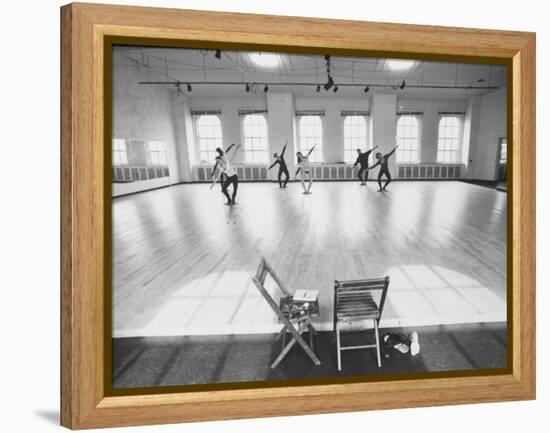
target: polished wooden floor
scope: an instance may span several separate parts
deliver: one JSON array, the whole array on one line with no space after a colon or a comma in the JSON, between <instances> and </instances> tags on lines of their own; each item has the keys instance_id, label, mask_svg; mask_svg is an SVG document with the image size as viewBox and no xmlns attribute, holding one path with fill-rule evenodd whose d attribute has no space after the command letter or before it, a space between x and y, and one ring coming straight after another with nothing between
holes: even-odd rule
<instances>
[{"instance_id":1,"label":"polished wooden floor","mask_svg":"<svg viewBox=\"0 0 550 433\"><path fill-rule=\"evenodd\" d=\"M251 281L261 255L265 257L291 289L316 289L320 291L321 314L317 323L320 329L331 330L333 285L334 279L354 279L390 275L391 281L381 326L412 326L506 321L506 193L462 182L393 182L386 193L378 193L374 182L364 186L350 182L316 182L310 196L302 195L300 184L290 184L286 190L279 189L274 183L241 183L236 206L227 206L218 188L211 190L207 184L186 184L113 199L113 337L142 336L227 334L274 332L281 326ZM268 287L275 294L272 281Z\"/></svg>"}]
</instances>

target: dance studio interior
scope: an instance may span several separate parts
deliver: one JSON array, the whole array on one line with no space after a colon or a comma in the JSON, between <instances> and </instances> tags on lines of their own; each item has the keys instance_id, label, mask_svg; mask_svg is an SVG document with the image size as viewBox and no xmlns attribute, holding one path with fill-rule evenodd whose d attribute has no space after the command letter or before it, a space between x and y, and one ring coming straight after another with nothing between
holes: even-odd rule
<instances>
[{"instance_id":1,"label":"dance studio interior","mask_svg":"<svg viewBox=\"0 0 550 433\"><path fill-rule=\"evenodd\" d=\"M498 371L509 367L507 312L507 66L429 60L351 57L323 53L311 54L202 49L115 46L112 53L112 382L114 389L186 385L329 382L352 376L361 380Z\"/></svg>"}]
</instances>

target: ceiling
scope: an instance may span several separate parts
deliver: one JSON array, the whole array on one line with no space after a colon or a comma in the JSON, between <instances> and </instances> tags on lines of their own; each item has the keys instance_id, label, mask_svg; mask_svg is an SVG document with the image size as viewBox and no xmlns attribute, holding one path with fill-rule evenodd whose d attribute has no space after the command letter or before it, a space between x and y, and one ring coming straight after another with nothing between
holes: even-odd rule
<instances>
[{"instance_id":1,"label":"ceiling","mask_svg":"<svg viewBox=\"0 0 550 433\"><path fill-rule=\"evenodd\" d=\"M435 99L466 99L471 96L485 93L506 85L506 66L496 65L417 61L405 70L392 70L390 59L330 56L330 73L339 91L334 92L334 86L327 92L322 87L327 81L327 63L324 56L312 55L277 54L278 65L274 67L261 67L253 61L249 52L239 51L220 51L217 59L215 50L164 48L114 47L113 64L119 67L140 65L146 73L146 82L182 82L181 91L188 93L187 83L191 83L191 97L206 97L247 96L264 93L266 83L270 92L291 92L297 97L364 98L374 92L397 93L400 98ZM404 79L406 84L404 89L398 88ZM321 84L321 90L317 93L316 84ZM245 84L249 84L250 91L246 93ZM369 93L363 92L369 84ZM177 90L173 83L169 87Z\"/></svg>"}]
</instances>

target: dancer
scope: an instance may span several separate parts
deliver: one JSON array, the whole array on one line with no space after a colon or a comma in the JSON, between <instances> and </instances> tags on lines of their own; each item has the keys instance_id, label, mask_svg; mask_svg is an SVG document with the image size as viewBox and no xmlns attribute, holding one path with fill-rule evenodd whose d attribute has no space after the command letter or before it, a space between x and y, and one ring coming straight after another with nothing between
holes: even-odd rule
<instances>
[{"instance_id":1,"label":"dancer","mask_svg":"<svg viewBox=\"0 0 550 433\"><path fill-rule=\"evenodd\" d=\"M212 187L219 178L226 178L221 181L222 187L222 192L227 199L227 205L232 205L236 204L235 200L238 188L238 176L236 170L232 164L238 150L240 149L241 145L236 145L233 143L227 148L225 152L220 148L216 148L216 152L217 152L215 169L219 165L220 169L217 177L214 180ZM227 189L231 184L233 190L231 198L229 195Z\"/></svg>"},{"instance_id":2,"label":"dancer","mask_svg":"<svg viewBox=\"0 0 550 433\"><path fill-rule=\"evenodd\" d=\"M312 185L313 180L312 173L312 168L309 162L309 157L313 151L316 145L314 145L305 156L301 152L297 152L297 162L298 168L295 174L294 179L296 179L297 175L301 170L301 183L304 190L303 194L311 194L310 190ZM305 177L307 174L309 184L306 189L305 182Z\"/></svg>"},{"instance_id":3,"label":"dancer","mask_svg":"<svg viewBox=\"0 0 550 433\"><path fill-rule=\"evenodd\" d=\"M370 154L379 146L376 146L371 149L363 153L362 153L360 148L356 149L358 156L353 167L355 171L355 169L358 164L360 164L360 168L358 173L358 177L362 185L366 185L366 182L368 178L369 170L369 166L368 168ZM365 177L363 181L362 174L365 170Z\"/></svg>"},{"instance_id":4,"label":"dancer","mask_svg":"<svg viewBox=\"0 0 550 433\"><path fill-rule=\"evenodd\" d=\"M378 174L378 178L379 192L385 192L388 185L392 179L388 167L388 160L390 156L394 153L398 146L396 146L388 153L383 155L379 152L376 153L377 162L368 169L372 169L379 165L380 165L380 169ZM386 177L386 181L383 187L382 186L381 179L384 174Z\"/></svg>"},{"instance_id":5,"label":"dancer","mask_svg":"<svg viewBox=\"0 0 550 433\"><path fill-rule=\"evenodd\" d=\"M268 167L268 171L276 165L279 164L278 178L279 188L286 188L289 178L290 177L286 163L284 159L284 155L288 142L286 142L284 146L280 155L276 153L273 154L275 161ZM286 178L283 184L281 177L283 173L286 177Z\"/></svg>"},{"instance_id":6,"label":"dancer","mask_svg":"<svg viewBox=\"0 0 550 433\"><path fill-rule=\"evenodd\" d=\"M217 169L219 165L218 158L219 155L223 155L224 151L217 147L216 151L218 152L218 156L215 159L215 163L213 167L211 172L212 174L211 179L215 179L212 184L211 183L210 189L212 189L219 179L221 190L223 193L223 184L225 180L225 175L221 169L219 171L216 177L216 169ZM221 152L221 154L218 150L218 148Z\"/></svg>"}]
</instances>

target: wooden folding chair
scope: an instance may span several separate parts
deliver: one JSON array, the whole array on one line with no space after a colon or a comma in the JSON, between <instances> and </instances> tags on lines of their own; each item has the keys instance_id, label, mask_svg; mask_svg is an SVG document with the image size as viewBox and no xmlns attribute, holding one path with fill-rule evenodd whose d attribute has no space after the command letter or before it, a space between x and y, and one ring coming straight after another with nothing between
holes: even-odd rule
<instances>
[{"instance_id":1,"label":"wooden folding chair","mask_svg":"<svg viewBox=\"0 0 550 433\"><path fill-rule=\"evenodd\" d=\"M283 312L278 304L271 296L264 286L267 274L271 275L282 294L282 298L291 299L292 296L282 281L262 256L256 273L252 280L264 298L278 317L283 326L279 334L279 337L283 336L283 347L281 352L272 364L270 368L275 368L289 352L296 342L298 343L315 365L320 365L321 363L313 351L313 342L312 338L315 333L315 329L311 323L311 316L307 312L301 317L294 321L290 314ZM311 348L302 337L303 332L309 332ZM285 345L284 337L287 331L291 333L292 337L291 341Z\"/></svg>"},{"instance_id":2,"label":"wooden folding chair","mask_svg":"<svg viewBox=\"0 0 550 433\"><path fill-rule=\"evenodd\" d=\"M346 350L352 350L370 348L376 348L378 367L381 367L380 342L378 326L382 313L390 280L387 275L385 278L359 280L335 281L334 286L334 328L336 335L338 371L341 371L341 351ZM360 322L363 321L372 321L376 344L370 344L354 346L341 346L340 332L343 330L344 323L350 325L354 322Z\"/></svg>"}]
</instances>

